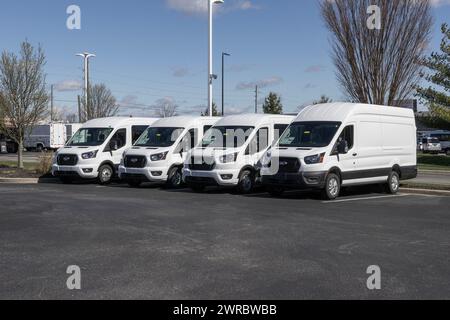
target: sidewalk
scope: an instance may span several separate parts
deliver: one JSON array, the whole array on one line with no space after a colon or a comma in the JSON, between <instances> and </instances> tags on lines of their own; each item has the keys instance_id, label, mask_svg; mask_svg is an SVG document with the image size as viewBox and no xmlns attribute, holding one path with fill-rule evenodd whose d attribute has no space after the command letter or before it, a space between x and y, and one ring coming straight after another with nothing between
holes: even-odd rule
<instances>
[{"instance_id":1,"label":"sidewalk","mask_svg":"<svg viewBox=\"0 0 450 320\"><path fill-rule=\"evenodd\" d=\"M417 178L412 180L402 181L402 186L414 188L435 189L450 190L450 171L442 171L424 170L420 170Z\"/></svg>"}]
</instances>

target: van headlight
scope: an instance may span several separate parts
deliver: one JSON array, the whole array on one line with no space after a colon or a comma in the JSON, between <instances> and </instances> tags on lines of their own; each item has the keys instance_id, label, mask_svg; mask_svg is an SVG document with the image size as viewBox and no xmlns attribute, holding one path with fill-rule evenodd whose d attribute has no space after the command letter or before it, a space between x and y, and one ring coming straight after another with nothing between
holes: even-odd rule
<instances>
[{"instance_id":1,"label":"van headlight","mask_svg":"<svg viewBox=\"0 0 450 320\"><path fill-rule=\"evenodd\" d=\"M323 163L325 155L325 153L321 153L323 154L319 154L305 157L304 160L305 163L309 165L312 164L314 164Z\"/></svg>"},{"instance_id":2,"label":"van headlight","mask_svg":"<svg viewBox=\"0 0 450 320\"><path fill-rule=\"evenodd\" d=\"M229 163L236 162L238 154L239 153L233 153L235 154L230 154L224 155L220 157L220 162L226 164L224 163Z\"/></svg>"},{"instance_id":3,"label":"van headlight","mask_svg":"<svg viewBox=\"0 0 450 320\"><path fill-rule=\"evenodd\" d=\"M163 152L165 153L161 153L155 154L150 156L151 161L161 161L166 159L168 152Z\"/></svg>"},{"instance_id":4,"label":"van headlight","mask_svg":"<svg viewBox=\"0 0 450 320\"><path fill-rule=\"evenodd\" d=\"M88 153L83 153L81 157L85 160L88 159L96 158L98 151L97 149L96 151L86 152Z\"/></svg>"}]
</instances>

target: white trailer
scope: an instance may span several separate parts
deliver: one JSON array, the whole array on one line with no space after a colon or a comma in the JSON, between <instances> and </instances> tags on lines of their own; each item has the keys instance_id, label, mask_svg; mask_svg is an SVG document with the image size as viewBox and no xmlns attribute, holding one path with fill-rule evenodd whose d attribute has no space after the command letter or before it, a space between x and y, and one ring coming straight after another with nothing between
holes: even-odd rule
<instances>
[{"instance_id":1,"label":"white trailer","mask_svg":"<svg viewBox=\"0 0 450 320\"><path fill-rule=\"evenodd\" d=\"M42 151L45 150L56 150L64 146L66 142L67 136L66 129L66 125L62 123L52 123L48 124L42 124L34 126L30 131L28 135L27 133L24 140L24 148L30 150Z\"/></svg>"}]
</instances>

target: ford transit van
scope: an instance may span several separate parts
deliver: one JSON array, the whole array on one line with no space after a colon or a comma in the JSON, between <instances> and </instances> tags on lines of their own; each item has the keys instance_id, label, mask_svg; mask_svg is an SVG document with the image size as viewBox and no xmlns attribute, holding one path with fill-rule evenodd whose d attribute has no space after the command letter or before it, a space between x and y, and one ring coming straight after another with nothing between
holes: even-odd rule
<instances>
[{"instance_id":1,"label":"ford transit van","mask_svg":"<svg viewBox=\"0 0 450 320\"><path fill-rule=\"evenodd\" d=\"M366 184L384 184L388 192L394 194L398 192L401 180L410 179L417 177L416 132L415 118L412 110L394 107L361 104L341 103L332 103L305 107L282 136L277 144L266 153L261 161L261 168L262 181L272 195L281 195L285 189L312 188L322 189L325 198L330 200L338 197L342 186L350 186Z\"/></svg>"},{"instance_id":2,"label":"ford transit van","mask_svg":"<svg viewBox=\"0 0 450 320\"><path fill-rule=\"evenodd\" d=\"M53 175L60 178L63 183L71 183L75 178L90 179L98 179L99 184L108 184L116 173L122 157L123 152L132 145L149 126L158 119L150 118L110 117L91 120L85 123L72 137L63 148L59 149L55 155L53 160L52 171Z\"/></svg>"},{"instance_id":3,"label":"ford transit van","mask_svg":"<svg viewBox=\"0 0 450 320\"><path fill-rule=\"evenodd\" d=\"M187 152L198 144L203 136L204 132L208 131L220 118L216 117L203 117L181 116L161 119L148 128L132 147L123 154L123 158L119 168L119 177L133 187L137 187L144 182L155 182L164 183L169 187L175 188L182 186L182 167L185 160Z\"/></svg>"},{"instance_id":4,"label":"ford transit van","mask_svg":"<svg viewBox=\"0 0 450 320\"><path fill-rule=\"evenodd\" d=\"M259 176L259 171L256 166L258 161L264 153L279 137L293 120L294 116L259 114L245 114L225 117L217 123L205 134L201 144L191 152L184 166L183 176L187 184L195 191L200 192L207 186L217 186L236 187L242 194L251 192L256 183Z\"/></svg>"}]
</instances>

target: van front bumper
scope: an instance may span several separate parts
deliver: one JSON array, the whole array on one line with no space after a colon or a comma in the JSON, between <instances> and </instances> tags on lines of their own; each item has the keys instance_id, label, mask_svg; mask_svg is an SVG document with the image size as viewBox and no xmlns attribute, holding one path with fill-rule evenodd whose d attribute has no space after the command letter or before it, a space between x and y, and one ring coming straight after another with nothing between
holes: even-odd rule
<instances>
[{"instance_id":1,"label":"van front bumper","mask_svg":"<svg viewBox=\"0 0 450 320\"><path fill-rule=\"evenodd\" d=\"M128 168L120 164L118 171L119 177L122 180L129 180L131 179L136 180L140 180L144 182L166 182L168 178L168 167L156 167L134 168Z\"/></svg>"},{"instance_id":2,"label":"van front bumper","mask_svg":"<svg viewBox=\"0 0 450 320\"><path fill-rule=\"evenodd\" d=\"M78 177L84 179L96 179L98 176L98 166L86 164L87 165L67 166L61 166L53 163L52 168L52 175L56 177L68 177L66 176Z\"/></svg>"},{"instance_id":3,"label":"van front bumper","mask_svg":"<svg viewBox=\"0 0 450 320\"><path fill-rule=\"evenodd\" d=\"M316 188L321 189L325 187L325 182L328 171L321 171L319 172L310 172L288 173L278 173L274 175L266 175L262 176L262 184L266 186L275 186L290 189Z\"/></svg>"},{"instance_id":4,"label":"van front bumper","mask_svg":"<svg viewBox=\"0 0 450 320\"><path fill-rule=\"evenodd\" d=\"M184 181L188 184L213 185L218 186L228 186L233 187L238 185L239 181L239 177L240 169L227 169L219 170L221 169L216 169L212 171L201 171L191 170L187 168L183 168L183 177Z\"/></svg>"}]
</instances>

